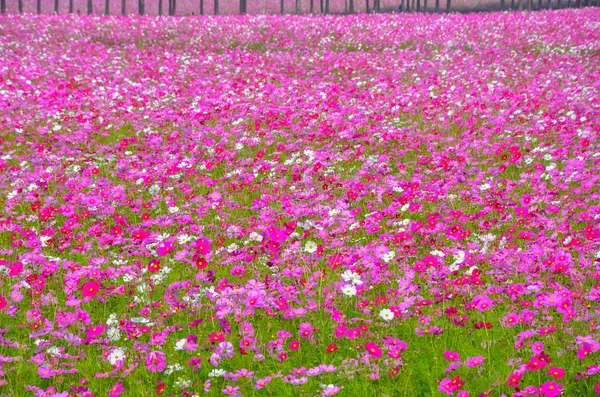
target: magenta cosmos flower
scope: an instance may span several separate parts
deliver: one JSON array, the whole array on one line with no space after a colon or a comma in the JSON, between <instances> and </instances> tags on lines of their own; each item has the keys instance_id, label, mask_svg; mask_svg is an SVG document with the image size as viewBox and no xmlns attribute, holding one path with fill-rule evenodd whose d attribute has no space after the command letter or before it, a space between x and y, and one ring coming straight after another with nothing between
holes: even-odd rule
<instances>
[{"instance_id":1,"label":"magenta cosmos flower","mask_svg":"<svg viewBox=\"0 0 600 397\"><path fill-rule=\"evenodd\" d=\"M89 281L85 283L84 284L82 288L82 295L85 297L92 297L96 296L99 290L99 284L94 281Z\"/></svg>"},{"instance_id":2,"label":"magenta cosmos flower","mask_svg":"<svg viewBox=\"0 0 600 397\"><path fill-rule=\"evenodd\" d=\"M166 357L164 353L160 351L152 351L146 355L145 361L147 370L154 373L157 372L162 372L166 367Z\"/></svg>"},{"instance_id":3,"label":"magenta cosmos flower","mask_svg":"<svg viewBox=\"0 0 600 397\"><path fill-rule=\"evenodd\" d=\"M365 349L368 353L371 356L377 358L381 357L382 353L382 352L377 343L370 341L369 341L365 343Z\"/></svg>"}]
</instances>

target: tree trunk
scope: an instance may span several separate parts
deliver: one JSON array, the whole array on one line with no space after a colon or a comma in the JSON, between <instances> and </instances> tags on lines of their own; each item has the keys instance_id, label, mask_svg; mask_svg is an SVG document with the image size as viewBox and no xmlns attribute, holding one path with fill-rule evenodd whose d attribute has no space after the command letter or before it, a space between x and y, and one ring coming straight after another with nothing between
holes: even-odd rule
<instances>
[{"instance_id":1,"label":"tree trunk","mask_svg":"<svg viewBox=\"0 0 600 397\"><path fill-rule=\"evenodd\" d=\"M144 0L139 0L138 9L140 15L143 16L145 13L145 7Z\"/></svg>"},{"instance_id":2,"label":"tree trunk","mask_svg":"<svg viewBox=\"0 0 600 397\"><path fill-rule=\"evenodd\" d=\"M163 0L159 0L158 3L158 15L161 16L162 16Z\"/></svg>"},{"instance_id":3,"label":"tree trunk","mask_svg":"<svg viewBox=\"0 0 600 397\"><path fill-rule=\"evenodd\" d=\"M105 15L110 15L110 0L105 0Z\"/></svg>"},{"instance_id":4,"label":"tree trunk","mask_svg":"<svg viewBox=\"0 0 600 397\"><path fill-rule=\"evenodd\" d=\"M90 15L93 13L93 9L92 0L88 0L87 5L87 14Z\"/></svg>"},{"instance_id":5,"label":"tree trunk","mask_svg":"<svg viewBox=\"0 0 600 397\"><path fill-rule=\"evenodd\" d=\"M173 14L174 15L176 15L177 9L177 0L172 0Z\"/></svg>"},{"instance_id":6,"label":"tree trunk","mask_svg":"<svg viewBox=\"0 0 600 397\"><path fill-rule=\"evenodd\" d=\"M4 14L6 11L6 0L0 0L0 13Z\"/></svg>"},{"instance_id":7,"label":"tree trunk","mask_svg":"<svg viewBox=\"0 0 600 397\"><path fill-rule=\"evenodd\" d=\"M283 15L284 13L284 0L280 0L280 14Z\"/></svg>"},{"instance_id":8,"label":"tree trunk","mask_svg":"<svg viewBox=\"0 0 600 397\"><path fill-rule=\"evenodd\" d=\"M355 11L354 8L354 0L349 0L349 11L352 15Z\"/></svg>"},{"instance_id":9,"label":"tree trunk","mask_svg":"<svg viewBox=\"0 0 600 397\"><path fill-rule=\"evenodd\" d=\"M295 14L298 15L300 14L300 0L296 0L295 3Z\"/></svg>"},{"instance_id":10,"label":"tree trunk","mask_svg":"<svg viewBox=\"0 0 600 397\"><path fill-rule=\"evenodd\" d=\"M426 13L427 13L427 0L423 0L423 12Z\"/></svg>"},{"instance_id":11,"label":"tree trunk","mask_svg":"<svg viewBox=\"0 0 600 397\"><path fill-rule=\"evenodd\" d=\"M568 0L567 4L567 8L570 8L571 6L571 0Z\"/></svg>"},{"instance_id":12,"label":"tree trunk","mask_svg":"<svg viewBox=\"0 0 600 397\"><path fill-rule=\"evenodd\" d=\"M323 14L324 12L324 0L320 0L320 14Z\"/></svg>"},{"instance_id":13,"label":"tree trunk","mask_svg":"<svg viewBox=\"0 0 600 397\"><path fill-rule=\"evenodd\" d=\"M74 2L73 0L69 0L69 13L72 14L73 12L74 6Z\"/></svg>"},{"instance_id":14,"label":"tree trunk","mask_svg":"<svg viewBox=\"0 0 600 397\"><path fill-rule=\"evenodd\" d=\"M578 8L580 8L581 4L581 0L576 0L576 2L575 6Z\"/></svg>"},{"instance_id":15,"label":"tree trunk","mask_svg":"<svg viewBox=\"0 0 600 397\"><path fill-rule=\"evenodd\" d=\"M446 12L449 13L451 9L451 0L447 0Z\"/></svg>"},{"instance_id":16,"label":"tree trunk","mask_svg":"<svg viewBox=\"0 0 600 397\"><path fill-rule=\"evenodd\" d=\"M121 0L121 13L124 17L126 14L126 0Z\"/></svg>"},{"instance_id":17,"label":"tree trunk","mask_svg":"<svg viewBox=\"0 0 600 397\"><path fill-rule=\"evenodd\" d=\"M38 15L41 14L41 0L37 0L36 5L36 11Z\"/></svg>"},{"instance_id":18,"label":"tree trunk","mask_svg":"<svg viewBox=\"0 0 600 397\"><path fill-rule=\"evenodd\" d=\"M519 2L518 8L520 12L521 11L523 10L523 1L525 0L518 0Z\"/></svg>"},{"instance_id":19,"label":"tree trunk","mask_svg":"<svg viewBox=\"0 0 600 397\"><path fill-rule=\"evenodd\" d=\"M532 9L532 0L527 0L527 5L528 11L531 11Z\"/></svg>"},{"instance_id":20,"label":"tree trunk","mask_svg":"<svg viewBox=\"0 0 600 397\"><path fill-rule=\"evenodd\" d=\"M505 0L501 0L501 2L500 9L503 10L504 10L505 4Z\"/></svg>"},{"instance_id":21,"label":"tree trunk","mask_svg":"<svg viewBox=\"0 0 600 397\"><path fill-rule=\"evenodd\" d=\"M54 5L54 13L57 14L59 13L59 0L55 0Z\"/></svg>"},{"instance_id":22,"label":"tree trunk","mask_svg":"<svg viewBox=\"0 0 600 397\"><path fill-rule=\"evenodd\" d=\"M420 0L416 0L416 12L419 13L420 11Z\"/></svg>"},{"instance_id":23,"label":"tree trunk","mask_svg":"<svg viewBox=\"0 0 600 397\"><path fill-rule=\"evenodd\" d=\"M325 0L325 14L329 14L329 0Z\"/></svg>"},{"instance_id":24,"label":"tree trunk","mask_svg":"<svg viewBox=\"0 0 600 397\"><path fill-rule=\"evenodd\" d=\"M310 0L310 14L313 14L314 10L314 0Z\"/></svg>"},{"instance_id":25,"label":"tree trunk","mask_svg":"<svg viewBox=\"0 0 600 397\"><path fill-rule=\"evenodd\" d=\"M541 10L542 8L542 0L538 0L538 10Z\"/></svg>"},{"instance_id":26,"label":"tree trunk","mask_svg":"<svg viewBox=\"0 0 600 397\"><path fill-rule=\"evenodd\" d=\"M214 15L218 15L219 11L219 0L214 0Z\"/></svg>"},{"instance_id":27,"label":"tree trunk","mask_svg":"<svg viewBox=\"0 0 600 397\"><path fill-rule=\"evenodd\" d=\"M23 12L23 4L22 0L18 0L18 11L21 15Z\"/></svg>"},{"instance_id":28,"label":"tree trunk","mask_svg":"<svg viewBox=\"0 0 600 397\"><path fill-rule=\"evenodd\" d=\"M199 9L200 15L204 15L204 0L200 0L200 11Z\"/></svg>"},{"instance_id":29,"label":"tree trunk","mask_svg":"<svg viewBox=\"0 0 600 397\"><path fill-rule=\"evenodd\" d=\"M439 11L440 4L440 0L436 0L435 9L436 13L440 12Z\"/></svg>"}]
</instances>

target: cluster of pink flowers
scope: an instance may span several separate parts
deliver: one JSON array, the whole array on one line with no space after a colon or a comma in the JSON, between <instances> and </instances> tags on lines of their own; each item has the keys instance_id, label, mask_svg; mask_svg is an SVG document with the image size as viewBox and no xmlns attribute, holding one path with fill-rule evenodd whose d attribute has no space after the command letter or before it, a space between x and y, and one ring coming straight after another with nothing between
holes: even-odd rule
<instances>
[{"instance_id":1,"label":"cluster of pink flowers","mask_svg":"<svg viewBox=\"0 0 600 397\"><path fill-rule=\"evenodd\" d=\"M406 395L506 396L600 395L599 341L600 259L600 33L597 27L600 10L589 8L553 12L462 15L371 15L339 17L120 18L0 15L0 314L0 394L47 396L75 397L138 395L142 383L157 395L254 394L326 396L368 389L383 395L396 395L400 384Z\"/></svg>"}]
</instances>

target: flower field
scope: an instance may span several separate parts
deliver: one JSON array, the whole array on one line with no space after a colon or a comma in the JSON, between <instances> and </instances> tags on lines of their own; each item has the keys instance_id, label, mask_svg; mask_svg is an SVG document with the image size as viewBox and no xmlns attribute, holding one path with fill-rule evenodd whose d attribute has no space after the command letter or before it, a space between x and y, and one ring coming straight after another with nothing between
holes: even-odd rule
<instances>
[{"instance_id":1,"label":"flower field","mask_svg":"<svg viewBox=\"0 0 600 397\"><path fill-rule=\"evenodd\" d=\"M363 15L340 17L245 16L190 18L2 15L0 24L0 396L335 396L590 396L600 393L600 8L573 10L455 15Z\"/></svg>"}]
</instances>

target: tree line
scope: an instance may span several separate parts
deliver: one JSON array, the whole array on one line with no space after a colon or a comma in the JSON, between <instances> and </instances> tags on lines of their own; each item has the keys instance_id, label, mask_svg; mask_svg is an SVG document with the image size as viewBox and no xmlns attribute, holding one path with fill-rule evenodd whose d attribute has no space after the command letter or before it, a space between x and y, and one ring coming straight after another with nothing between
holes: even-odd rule
<instances>
[{"instance_id":1,"label":"tree line","mask_svg":"<svg viewBox=\"0 0 600 397\"><path fill-rule=\"evenodd\" d=\"M596 6L600 5L600 0L556 0L556 7L551 7L552 0L510 0L510 4L507 8L507 0L500 0L500 10L525 10L542 9ZM399 0L401 5L398 9L386 9L382 12L394 11L407 12L434 12L439 13L440 11L451 12L452 0L446 0L445 10L441 10L440 0L435 0L435 5L433 9L428 6L428 0ZM177 0L158 0L158 15L165 15L174 16L177 12ZM330 0L310 0L309 13L330 14ZM365 0L365 7L366 13L382 13L380 0L373 0L371 5L369 0ZM356 12L355 5L355 0L345 0L345 13L352 14ZM141 16L146 14L145 0L138 0L138 12ZM239 0L239 12L243 14L247 13L247 0ZM105 0L103 13L109 16L111 8L111 0ZM120 11L122 15L127 15L126 0L120 0ZM293 0L295 4L295 14L302 14L300 0ZM204 16L204 0L198 0L198 13ZM92 0L87 0L87 15L94 12ZM219 0L214 0L213 9L214 15L219 15ZM6 0L0 0L0 13L6 13ZM36 14L41 14L41 0L36 0ZM280 13L285 15L285 0L280 0ZM59 14L59 0L54 0L54 13ZM70 14L74 12L74 0L68 0ZM18 0L18 12L23 14L23 0ZM316 8L315 1L318 1L318 12Z\"/></svg>"}]
</instances>

